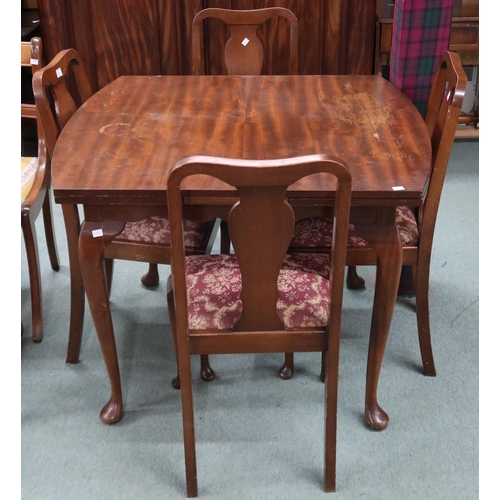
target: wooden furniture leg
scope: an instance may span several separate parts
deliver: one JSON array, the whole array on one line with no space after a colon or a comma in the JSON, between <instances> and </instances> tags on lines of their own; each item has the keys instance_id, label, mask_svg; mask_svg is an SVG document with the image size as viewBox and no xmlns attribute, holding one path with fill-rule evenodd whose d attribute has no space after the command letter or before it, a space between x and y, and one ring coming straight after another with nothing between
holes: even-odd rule
<instances>
[{"instance_id":1,"label":"wooden furniture leg","mask_svg":"<svg viewBox=\"0 0 500 500\"><path fill-rule=\"evenodd\" d=\"M80 220L77 205L67 204L63 204L62 208L67 239L70 271L70 294L71 298L69 335L67 352L66 363L77 364L79 357L84 321L85 301L85 293L80 268L78 253L78 240L80 232Z\"/></svg>"},{"instance_id":2,"label":"wooden furniture leg","mask_svg":"<svg viewBox=\"0 0 500 500\"><path fill-rule=\"evenodd\" d=\"M376 430L384 430L389 423L389 418L386 412L377 404L377 391L379 376L397 295L403 256L399 234L394 224L379 224L375 225L356 225L357 233L377 250L377 270L367 366L365 403L365 419L368 425ZM293 377L293 353L285 353L285 361L279 372L280 377L285 380ZM424 362L424 371L426 366L425 359L432 361L432 353L429 340L423 339L421 343L422 358ZM324 382L325 374L325 357L323 356L321 373L320 377ZM426 303L423 298L421 307L425 314ZM353 267L351 278L355 277L357 268ZM429 373L432 367L428 362ZM422 288L425 288L425 283L421 283Z\"/></svg>"},{"instance_id":3,"label":"wooden furniture leg","mask_svg":"<svg viewBox=\"0 0 500 500\"><path fill-rule=\"evenodd\" d=\"M51 202L51 191L49 187L47 191L42 207L43 219L46 240L47 248L52 269L58 271L60 267L58 253L55 238L54 226Z\"/></svg>"},{"instance_id":4,"label":"wooden furniture leg","mask_svg":"<svg viewBox=\"0 0 500 500\"><path fill-rule=\"evenodd\" d=\"M195 438L194 415L192 385L191 374L191 367L189 347L187 338L178 339L177 332L187 331L186 318L181 317L176 318L174 306L174 296L170 278L167 285L167 302L169 309L170 316L177 363L177 377L172 380L172 387L181 390L182 412L186 478L187 497L192 498L198 496ZM181 329L177 330L179 321Z\"/></svg>"},{"instance_id":5,"label":"wooden furniture leg","mask_svg":"<svg viewBox=\"0 0 500 500\"><path fill-rule=\"evenodd\" d=\"M169 316L171 324L171 328L173 337L173 343L175 351L176 360L178 360L176 330L176 318L173 292L171 284L171 277L167 282L167 303L169 311ZM216 375L209 363L209 355L203 354L205 355L200 355L200 377L207 382L214 380ZM177 368L177 373L171 382L171 386L178 391L180 387L179 368Z\"/></svg>"},{"instance_id":6,"label":"wooden furniture leg","mask_svg":"<svg viewBox=\"0 0 500 500\"><path fill-rule=\"evenodd\" d=\"M114 261L113 259L105 258L104 261L104 265L106 280L108 294L108 298L111 294L112 284L113 273L114 267Z\"/></svg>"},{"instance_id":7,"label":"wooden furniture leg","mask_svg":"<svg viewBox=\"0 0 500 500\"><path fill-rule=\"evenodd\" d=\"M89 305L111 385L111 398L101 411L99 416L104 423L110 424L120 421L123 415L123 405L119 367L106 280L104 266L103 251L106 245L123 229L124 223L120 222L84 222L81 228L78 247L82 277L87 294Z\"/></svg>"},{"instance_id":8,"label":"wooden furniture leg","mask_svg":"<svg viewBox=\"0 0 500 500\"><path fill-rule=\"evenodd\" d=\"M220 227L220 253L225 254L229 254L230 252L230 247L231 243L229 233L228 224L227 220L221 220Z\"/></svg>"},{"instance_id":9,"label":"wooden furniture leg","mask_svg":"<svg viewBox=\"0 0 500 500\"><path fill-rule=\"evenodd\" d=\"M21 224L24 237L29 273L31 301L32 321L32 340L37 343L43 341L43 325L42 302L42 293L41 286L38 247L36 232L35 221L28 210L21 212Z\"/></svg>"},{"instance_id":10,"label":"wooden furniture leg","mask_svg":"<svg viewBox=\"0 0 500 500\"><path fill-rule=\"evenodd\" d=\"M346 284L348 289L353 290L359 290L364 288L365 284L365 280L357 274L357 270L356 266L348 266L347 271Z\"/></svg>"},{"instance_id":11,"label":"wooden furniture leg","mask_svg":"<svg viewBox=\"0 0 500 500\"><path fill-rule=\"evenodd\" d=\"M294 374L294 354L293 352L291 353L285 353L285 358L284 363L278 371L279 376L284 380L288 380L292 378Z\"/></svg>"},{"instance_id":12,"label":"wooden furniture leg","mask_svg":"<svg viewBox=\"0 0 500 500\"><path fill-rule=\"evenodd\" d=\"M154 263L150 263L148 269L147 273L141 277L141 282L144 286L148 288L152 288L157 287L159 283L159 279L158 264Z\"/></svg>"},{"instance_id":13,"label":"wooden furniture leg","mask_svg":"<svg viewBox=\"0 0 500 500\"><path fill-rule=\"evenodd\" d=\"M376 430L384 430L390 422L387 414L379 405L377 399L377 387L385 349L396 300L403 255L398 231L394 223L374 226L356 226L357 233L377 249L377 270L368 357L367 366L365 403L365 421L372 428Z\"/></svg>"},{"instance_id":14,"label":"wooden furniture leg","mask_svg":"<svg viewBox=\"0 0 500 500\"><path fill-rule=\"evenodd\" d=\"M436 376L436 370L433 356L430 329L429 292L430 260L430 254L425 255L422 250L419 255L417 266L412 267L415 289L417 321L420 349L423 366L424 375L429 376Z\"/></svg>"}]
</instances>

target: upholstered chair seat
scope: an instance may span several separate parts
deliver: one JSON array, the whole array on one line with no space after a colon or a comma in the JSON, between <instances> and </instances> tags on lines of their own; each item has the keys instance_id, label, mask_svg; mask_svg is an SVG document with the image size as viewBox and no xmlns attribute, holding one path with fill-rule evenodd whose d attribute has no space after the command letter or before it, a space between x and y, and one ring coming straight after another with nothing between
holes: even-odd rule
<instances>
[{"instance_id":1,"label":"upholstered chair seat","mask_svg":"<svg viewBox=\"0 0 500 500\"><path fill-rule=\"evenodd\" d=\"M332 219L316 217L311 217L297 221L292 239L291 246L295 249L300 249L324 247L330 246L332 242ZM409 207L397 207L396 212L396 223L402 244L406 246L417 245L419 236L417 222L413 212ZM351 224L349 227L348 242L348 246L355 247L368 246L368 243L356 233L355 226Z\"/></svg>"},{"instance_id":2,"label":"upholstered chair seat","mask_svg":"<svg viewBox=\"0 0 500 500\"><path fill-rule=\"evenodd\" d=\"M240 298L241 290L241 276L237 258L234 254L218 254L220 255L186 256L187 293L188 297L188 316L189 328L194 330L221 329L232 329L241 316L243 308ZM279 299L277 303L277 313L286 328L326 326L328 321L330 254L286 254L278 279Z\"/></svg>"},{"instance_id":3,"label":"upholstered chair seat","mask_svg":"<svg viewBox=\"0 0 500 500\"><path fill-rule=\"evenodd\" d=\"M171 245L170 223L168 217L156 216L152 216L136 222L126 222L123 230L115 239L117 240L143 243L155 243L163 245ZM184 239L186 247L195 248L199 248L207 237L207 233L210 234L213 227L213 222L195 222L184 220Z\"/></svg>"}]
</instances>

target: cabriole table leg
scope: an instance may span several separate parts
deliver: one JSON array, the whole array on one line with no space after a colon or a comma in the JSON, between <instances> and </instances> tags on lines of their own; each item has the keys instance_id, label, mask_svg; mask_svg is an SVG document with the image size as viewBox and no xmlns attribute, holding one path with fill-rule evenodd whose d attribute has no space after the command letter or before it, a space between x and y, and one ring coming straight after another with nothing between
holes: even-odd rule
<instances>
[{"instance_id":1,"label":"cabriole table leg","mask_svg":"<svg viewBox=\"0 0 500 500\"><path fill-rule=\"evenodd\" d=\"M99 416L104 423L111 424L120 421L123 415L123 405L119 367L105 274L103 252L105 247L123 228L124 223L118 222L84 222L79 236L79 257L82 276L95 328L103 355L111 386L111 398L101 411Z\"/></svg>"}]
</instances>

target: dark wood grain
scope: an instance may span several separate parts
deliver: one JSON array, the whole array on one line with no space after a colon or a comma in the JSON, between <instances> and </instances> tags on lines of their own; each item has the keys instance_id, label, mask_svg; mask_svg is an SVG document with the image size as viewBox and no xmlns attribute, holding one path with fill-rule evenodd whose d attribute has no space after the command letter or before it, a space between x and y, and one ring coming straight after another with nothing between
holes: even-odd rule
<instances>
[{"instance_id":1,"label":"dark wood grain","mask_svg":"<svg viewBox=\"0 0 500 500\"><path fill-rule=\"evenodd\" d=\"M418 113L404 95L382 78L369 76L349 77L342 76L252 77L122 77L93 96L62 132L61 139L54 152L53 165L54 192L57 200L102 196L112 204L129 196L144 204L144 196L152 203L160 202L169 170L179 158L196 154L252 159L276 158L323 152L343 158L353 171L353 204L368 204L371 198L383 199L388 204L407 199L418 203L430 162L430 149L428 135ZM230 196L218 184L190 182L189 194L193 196ZM325 188L320 177L308 181L306 196L302 184L290 190L293 196L320 197ZM392 190L396 186L404 186L404 192ZM113 186L112 194L105 187Z\"/></svg>"},{"instance_id":2,"label":"dark wood grain","mask_svg":"<svg viewBox=\"0 0 500 500\"><path fill-rule=\"evenodd\" d=\"M93 41L96 54L96 64L98 87L100 88L115 79L117 75L152 75L161 73L160 59L159 20L157 0L108 0L104 2L97 0L91 0ZM106 54L106 58L100 55Z\"/></svg>"},{"instance_id":3,"label":"dark wood grain","mask_svg":"<svg viewBox=\"0 0 500 500\"><path fill-rule=\"evenodd\" d=\"M237 9L208 8L201 11L193 18L192 33L192 52L193 74L198 75L214 74L247 75L275 74L298 75L298 22L294 12L281 7L245 10ZM223 44L217 54L215 61L210 58L214 51L209 49L213 38ZM209 23L217 20L218 33ZM276 28L273 32L264 33L271 24ZM263 72L264 60L267 60L267 70ZM283 27L281 21L286 21ZM279 43L274 43L277 38ZM246 40L246 45L241 44ZM273 62L278 60L279 64Z\"/></svg>"},{"instance_id":4,"label":"dark wood grain","mask_svg":"<svg viewBox=\"0 0 500 500\"><path fill-rule=\"evenodd\" d=\"M341 74L373 74L373 65L375 30L375 0L350 0L346 2L347 10L346 14L342 17L343 21L341 31L345 39L345 44L342 48L341 53Z\"/></svg>"},{"instance_id":5,"label":"dark wood grain","mask_svg":"<svg viewBox=\"0 0 500 500\"><path fill-rule=\"evenodd\" d=\"M290 9L298 17L301 42L299 49L299 74L370 74L373 64L373 7L375 0L270 0L146 0L111 0L104 2L93 0L39 0L39 7L45 59L50 61L61 50L74 47L81 55L94 91L123 75L191 74L191 25L195 14L204 8L215 7L238 9L252 9L278 6ZM287 48L287 35L284 20L270 21L259 36L269 41L263 74L287 74L281 59ZM217 61L223 54L224 28L215 21L209 23L210 43L207 48L210 59L215 61L212 74L221 74Z\"/></svg>"},{"instance_id":6,"label":"dark wood grain","mask_svg":"<svg viewBox=\"0 0 500 500\"><path fill-rule=\"evenodd\" d=\"M175 3L170 1L168 2L161 2L158 7L159 23L161 27L159 31L160 54L161 74L168 75L175 75L179 73L180 58L181 56L179 46L177 19Z\"/></svg>"}]
</instances>

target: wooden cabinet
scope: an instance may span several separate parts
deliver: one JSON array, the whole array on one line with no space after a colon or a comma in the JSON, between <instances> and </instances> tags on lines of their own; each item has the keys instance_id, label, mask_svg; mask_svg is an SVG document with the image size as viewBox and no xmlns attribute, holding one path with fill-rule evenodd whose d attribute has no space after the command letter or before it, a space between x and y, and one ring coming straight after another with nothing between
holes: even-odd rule
<instances>
[{"instance_id":1,"label":"wooden cabinet","mask_svg":"<svg viewBox=\"0 0 500 500\"><path fill-rule=\"evenodd\" d=\"M245 9L279 6L288 8L296 14L299 22L299 74L371 74L373 66L375 0L116 0L38 0L45 54L48 61L64 48L73 47L79 51L87 67L95 91L122 75L190 74L191 70L191 25L194 15L203 8L214 7ZM221 27L210 25L207 35L211 42L207 46L211 57L221 55ZM273 51L278 54L281 43L285 43L285 38L270 25L267 32L272 35ZM280 73L280 58L275 58L264 67L267 72Z\"/></svg>"}]
</instances>

